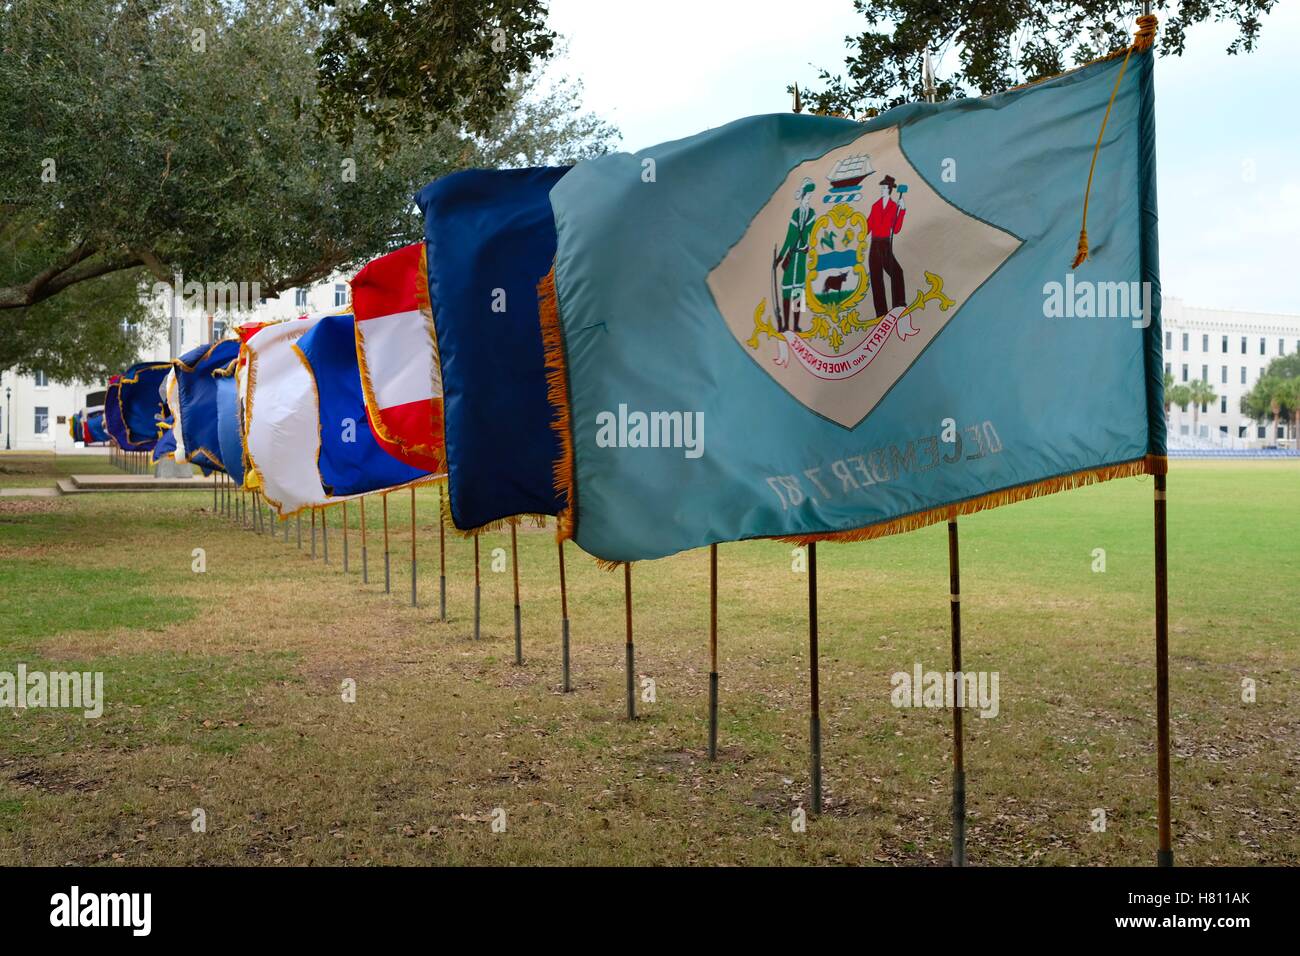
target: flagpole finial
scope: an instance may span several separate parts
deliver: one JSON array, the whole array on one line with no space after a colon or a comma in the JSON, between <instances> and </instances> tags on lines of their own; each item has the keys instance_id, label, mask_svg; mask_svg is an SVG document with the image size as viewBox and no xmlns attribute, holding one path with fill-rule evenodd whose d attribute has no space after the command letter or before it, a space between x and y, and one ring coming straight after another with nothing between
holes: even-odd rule
<instances>
[{"instance_id":1,"label":"flagpole finial","mask_svg":"<svg viewBox=\"0 0 1300 956\"><path fill-rule=\"evenodd\" d=\"M793 87L793 104L792 109L795 114L802 113L803 109L803 105L797 83L795 83Z\"/></svg>"}]
</instances>

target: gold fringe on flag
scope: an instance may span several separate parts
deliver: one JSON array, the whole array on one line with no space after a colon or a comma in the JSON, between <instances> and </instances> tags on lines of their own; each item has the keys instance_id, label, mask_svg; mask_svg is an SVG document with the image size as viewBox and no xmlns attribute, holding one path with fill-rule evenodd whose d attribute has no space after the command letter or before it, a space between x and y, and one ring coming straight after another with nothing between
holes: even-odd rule
<instances>
[{"instance_id":1,"label":"gold fringe on flag","mask_svg":"<svg viewBox=\"0 0 1300 956\"><path fill-rule=\"evenodd\" d=\"M553 467L554 490L565 497L565 505L556 517L556 541L560 542L573 537L576 512L576 492L574 480L574 456L568 375L563 335L560 323L554 264L551 269L538 285L539 314L547 382L547 398L554 412L551 426L560 438L561 452Z\"/></svg>"},{"instance_id":2,"label":"gold fringe on flag","mask_svg":"<svg viewBox=\"0 0 1300 956\"><path fill-rule=\"evenodd\" d=\"M836 542L858 542L910 531L988 509L1113 479L1145 474L1162 475L1167 473L1167 457L1149 454L1144 457L1121 463L1082 470L1019 485L867 526L842 531L777 537L780 541L802 545L821 541Z\"/></svg>"},{"instance_id":3,"label":"gold fringe on flag","mask_svg":"<svg viewBox=\"0 0 1300 956\"><path fill-rule=\"evenodd\" d=\"M1084 196L1081 227L1075 257L1072 262L1071 269L1078 268L1089 256L1089 244L1086 225L1089 201L1097 160L1110 114L1124 77L1129 59L1132 53L1150 50L1154 42L1157 20L1154 15L1147 14L1138 18L1139 28L1131 45L1100 59L1108 59L1123 55L1124 61L1119 72L1103 118L1092 157Z\"/></svg>"},{"instance_id":4,"label":"gold fringe on flag","mask_svg":"<svg viewBox=\"0 0 1300 956\"><path fill-rule=\"evenodd\" d=\"M373 431L380 439L413 455L432 459L435 464L432 473L443 473L447 471L445 436L445 403L441 393L432 400L443 407L443 433L441 446L436 446L406 440L390 432L385 425L363 346L362 322L356 321L354 312L355 345L363 393L367 410L374 413L367 416ZM440 353L428 289L428 270L426 246L421 242L415 285L415 299L429 335L441 381Z\"/></svg>"},{"instance_id":5,"label":"gold fringe on flag","mask_svg":"<svg viewBox=\"0 0 1300 956\"><path fill-rule=\"evenodd\" d=\"M468 539L480 534L504 529L513 525L517 527L527 520L532 522L536 527L544 528L548 516L530 513L508 516L488 522L480 526L467 529L459 527L453 519L450 503L450 484L448 480L448 493L443 496L441 503L441 513L446 527L460 537Z\"/></svg>"}]
</instances>

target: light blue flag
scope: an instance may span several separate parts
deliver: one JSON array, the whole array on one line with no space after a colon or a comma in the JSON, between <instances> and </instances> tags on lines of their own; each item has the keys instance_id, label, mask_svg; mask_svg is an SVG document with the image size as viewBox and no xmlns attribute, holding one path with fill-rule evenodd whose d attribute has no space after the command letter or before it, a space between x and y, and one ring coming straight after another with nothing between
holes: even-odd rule
<instances>
[{"instance_id":1,"label":"light blue flag","mask_svg":"<svg viewBox=\"0 0 1300 956\"><path fill-rule=\"evenodd\" d=\"M549 365L560 375L556 421L569 440L556 472L574 508L559 527L598 558L617 561L654 558L715 542L760 537L855 540L914 528L976 510L1102 479L1163 470L1165 449L1158 296L1152 56L1144 51L1113 57L1039 84L986 98L902 106L867 122L791 114L751 117L686 139L580 163L550 191L559 236L555 268L540 289ZM1086 212L1091 256L1073 270L1090 167L1113 92Z\"/></svg>"}]
</instances>

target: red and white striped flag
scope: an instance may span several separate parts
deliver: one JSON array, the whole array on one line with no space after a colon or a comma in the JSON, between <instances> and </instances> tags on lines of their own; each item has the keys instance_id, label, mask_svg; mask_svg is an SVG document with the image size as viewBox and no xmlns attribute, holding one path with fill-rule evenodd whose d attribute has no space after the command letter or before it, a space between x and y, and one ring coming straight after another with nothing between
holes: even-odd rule
<instances>
[{"instance_id":1,"label":"red and white striped flag","mask_svg":"<svg viewBox=\"0 0 1300 956\"><path fill-rule=\"evenodd\" d=\"M408 464L435 473L446 472L441 373L430 306L424 243L414 243L368 263L351 282L357 349L367 413L375 439L386 451Z\"/></svg>"}]
</instances>

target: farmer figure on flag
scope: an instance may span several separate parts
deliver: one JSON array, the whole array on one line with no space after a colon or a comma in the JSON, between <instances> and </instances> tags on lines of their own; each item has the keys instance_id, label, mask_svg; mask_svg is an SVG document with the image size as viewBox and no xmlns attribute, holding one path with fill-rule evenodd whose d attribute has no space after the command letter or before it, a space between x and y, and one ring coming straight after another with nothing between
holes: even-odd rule
<instances>
[{"instance_id":1,"label":"farmer figure on flag","mask_svg":"<svg viewBox=\"0 0 1300 956\"><path fill-rule=\"evenodd\" d=\"M781 298L781 312L777 319L779 332L790 331L790 316L793 302L794 317L793 332L800 333L800 316L802 311L807 262L811 230L815 215L810 206L810 197L816 188L812 179L805 177L796 194L799 205L792 213L783 245L774 257L773 270L779 263L782 267Z\"/></svg>"},{"instance_id":2,"label":"farmer figure on flag","mask_svg":"<svg viewBox=\"0 0 1300 956\"><path fill-rule=\"evenodd\" d=\"M880 181L881 197L871 207L868 217L868 227L871 237L868 260L870 282L877 319L883 318L891 309L903 309L906 305L904 273L893 252L893 238L902 228L906 213L903 195L907 189L906 185L899 187L897 202L890 198L897 183L893 176L888 174ZM886 272L890 280L890 297L887 303L884 279Z\"/></svg>"}]
</instances>

